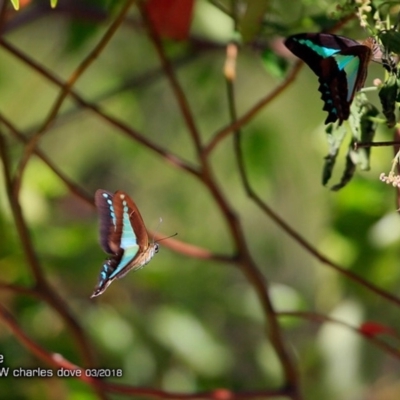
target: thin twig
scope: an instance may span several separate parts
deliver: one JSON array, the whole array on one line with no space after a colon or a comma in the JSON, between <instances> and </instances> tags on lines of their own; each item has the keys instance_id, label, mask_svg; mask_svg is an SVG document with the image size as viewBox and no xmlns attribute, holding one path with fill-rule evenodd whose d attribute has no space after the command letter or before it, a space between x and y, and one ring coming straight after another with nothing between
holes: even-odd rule
<instances>
[{"instance_id":1,"label":"thin twig","mask_svg":"<svg viewBox=\"0 0 400 400\"><path fill-rule=\"evenodd\" d=\"M241 266L248 278L255 288L262 302L267 322L268 335L273 346L281 362L285 376L286 385L293 389L293 399L301 399L299 380L299 376L294 361L285 345L284 336L282 332L271 300L264 279L255 264L251 263L243 263ZM228 45L227 50L227 58L225 70L230 119L232 123L235 123L237 117L234 88L236 55L237 55L237 46L233 43ZM237 162L238 162L241 179L244 184L247 180L245 172L243 154L241 144L241 131L237 128L234 133L234 148Z\"/></svg>"},{"instance_id":2,"label":"thin twig","mask_svg":"<svg viewBox=\"0 0 400 400\"><path fill-rule=\"evenodd\" d=\"M184 170L195 176L199 176L199 172L195 166L190 164L182 159L178 156L166 150L152 142L135 130L116 118L108 114L104 111L96 104L87 101L72 89L71 88L69 95L75 100L77 104L93 112L104 121L117 128L131 138L164 158L167 162L173 166ZM61 88L65 87L65 83L51 72L44 68L38 63L23 53L10 43L2 38L0 38L0 45L26 64L31 68Z\"/></svg>"},{"instance_id":3,"label":"thin twig","mask_svg":"<svg viewBox=\"0 0 400 400\"><path fill-rule=\"evenodd\" d=\"M84 201L88 204L93 205L93 196L89 195L86 191L71 180L51 161L46 154L37 147L35 147L34 152L49 168L66 186L71 192ZM17 139L23 143L26 143L27 141L26 137L19 132L11 122L0 113L0 120L10 131Z\"/></svg>"},{"instance_id":4,"label":"thin twig","mask_svg":"<svg viewBox=\"0 0 400 400\"><path fill-rule=\"evenodd\" d=\"M2 1L0 1L0 37L3 33L4 27L6 21L7 15L7 9L10 4L10 3L4 0Z\"/></svg>"},{"instance_id":5,"label":"thin twig","mask_svg":"<svg viewBox=\"0 0 400 400\"><path fill-rule=\"evenodd\" d=\"M2 132L0 132L0 155L3 166L3 172L7 196L14 218L17 230L21 240L24 249L24 253L31 268L32 273L37 284L39 284L45 280L40 264L37 257L26 225L22 215L22 211L19 203L17 199L14 199L12 190L11 165L8 155L8 147Z\"/></svg>"},{"instance_id":6,"label":"thin twig","mask_svg":"<svg viewBox=\"0 0 400 400\"><path fill-rule=\"evenodd\" d=\"M91 377L100 370L89 369L85 369L76 365L65 358L61 354L52 353L48 351L28 336L21 328L10 313L0 304L0 319L13 333L13 334L19 341L29 352L58 370L53 372L53 376L57 376L57 371L64 369L63 376L67 376L64 370L74 371L75 378L89 384L100 393L110 392L134 396L144 396L156 399L208 400L223 399L239 399L237 400L268 398L274 398L288 396L290 393L288 388L284 388L275 390L255 391L247 391L237 392L226 389L219 389L207 392L202 392L189 394L168 392L151 388L141 387L137 387L114 383Z\"/></svg>"},{"instance_id":7,"label":"thin twig","mask_svg":"<svg viewBox=\"0 0 400 400\"><path fill-rule=\"evenodd\" d=\"M172 250L190 257L207 260L231 263L233 260L231 256L220 254L215 254L204 248L174 239L171 239L164 243L164 245ZM36 147L34 152L59 178L67 187L70 191L87 204L94 207L93 196L89 194L82 188L72 181L48 158L46 154ZM17 139L23 142L28 140L17 130L13 124L0 113L0 120L12 133ZM162 239L164 236L160 234L154 234L152 233L149 235L153 237L157 240Z\"/></svg>"},{"instance_id":8,"label":"thin twig","mask_svg":"<svg viewBox=\"0 0 400 400\"><path fill-rule=\"evenodd\" d=\"M203 152L201 155L201 163L202 169L201 180L211 193L223 213L232 233L237 251L237 263L241 268L249 281L255 289L260 299L260 301L267 315L273 315L274 311L266 289L263 277L252 260L238 219L235 213L231 209L221 191L217 185L207 158L207 154ZM165 54L160 40L147 17L145 10L142 8L142 15L148 27L151 38L155 46L163 67L173 89L184 118L190 132L196 148L199 153L201 150L200 138L196 128L192 114L183 91ZM290 377L287 380L287 386L292 390L297 391L293 384L297 378L295 372L291 372L286 371L287 366L292 365L288 360L286 351L280 338L277 338L274 331L277 325L275 318L275 325L269 332L272 341L279 341L276 349L285 364L285 370ZM297 393L295 398L300 399Z\"/></svg>"},{"instance_id":9,"label":"thin twig","mask_svg":"<svg viewBox=\"0 0 400 400\"><path fill-rule=\"evenodd\" d=\"M215 133L209 143L204 147L203 154L208 155L224 138L230 134L232 134L246 124L253 118L266 106L279 96L295 79L303 64L301 61L297 61L291 71L286 77L284 81L280 84L269 94L252 107L250 110L241 117L239 117L234 121L227 126L223 128L219 131Z\"/></svg>"},{"instance_id":10,"label":"thin twig","mask_svg":"<svg viewBox=\"0 0 400 400\"><path fill-rule=\"evenodd\" d=\"M151 39L158 55L166 76L171 86L183 117L193 140L198 155L200 155L202 150L200 135L198 130L192 113L184 92L179 83L172 65L166 55L161 41L159 36L148 17L144 6L139 2L139 8L141 12L142 18L145 23Z\"/></svg>"},{"instance_id":11,"label":"thin twig","mask_svg":"<svg viewBox=\"0 0 400 400\"><path fill-rule=\"evenodd\" d=\"M165 246L174 251L192 258L202 259L204 260L222 262L231 264L236 263L236 259L232 256L221 254L217 254L210 251L201 247L188 243L183 242L176 239L170 238L164 242ZM150 238L152 235L155 239L156 242L166 237L158 233L154 235L150 234Z\"/></svg>"},{"instance_id":12,"label":"thin twig","mask_svg":"<svg viewBox=\"0 0 400 400\"><path fill-rule=\"evenodd\" d=\"M86 365L94 365L93 358L91 352L91 347L86 339L84 331L73 316L66 304L52 289L47 282L44 275L39 261L32 243L28 228L27 228L18 199L13 196L10 167L10 162L8 158L8 151L5 139L0 131L0 157L3 165L3 169L6 191L23 251L28 263L34 277L35 283L33 290L39 292L41 297L56 310L60 314L71 331L79 347Z\"/></svg>"},{"instance_id":13,"label":"thin twig","mask_svg":"<svg viewBox=\"0 0 400 400\"><path fill-rule=\"evenodd\" d=\"M322 263L327 265L343 275L370 290L376 294L397 305L400 305L400 298L387 292L350 271L350 270L344 268L334 262L321 253L308 242L296 231L280 217L279 217L269 205L259 197L250 184L245 170L245 166L243 160L239 164L240 174L242 178L244 188L249 198L253 200L257 206L286 233L291 237L302 247ZM240 153L238 153L238 161L242 159ZM287 81L285 79L285 85L281 84L281 90L285 86ZM236 126L235 122L230 126ZM292 81L293 77L289 80Z\"/></svg>"},{"instance_id":14,"label":"thin twig","mask_svg":"<svg viewBox=\"0 0 400 400\"><path fill-rule=\"evenodd\" d=\"M296 242L320 262L330 267L351 280L368 289L379 296L399 306L400 306L400 298L387 292L359 276L337 264L321 253L310 243L273 211L271 207L260 198L249 185L247 188L248 195L255 203L258 207L264 211L267 216L272 220L287 234Z\"/></svg>"},{"instance_id":15,"label":"thin twig","mask_svg":"<svg viewBox=\"0 0 400 400\"><path fill-rule=\"evenodd\" d=\"M356 150L360 148L378 147L391 146L396 146L400 145L400 142L398 141L383 141L379 142L355 142L354 145L354 149Z\"/></svg>"},{"instance_id":16,"label":"thin twig","mask_svg":"<svg viewBox=\"0 0 400 400\"><path fill-rule=\"evenodd\" d=\"M367 335L361 331L359 327L355 327L345 322L329 316L322 314L311 312L294 311L292 312L286 311L288 312L281 312L277 313L277 317L292 317L306 319L312 322L323 323L331 323L342 326L352 331L361 336L382 350L386 353L395 358L400 360L400 352L398 348L391 345L382 341L375 335Z\"/></svg>"},{"instance_id":17,"label":"thin twig","mask_svg":"<svg viewBox=\"0 0 400 400\"><path fill-rule=\"evenodd\" d=\"M71 75L65 84L43 124L36 133L35 132L26 145L19 164L13 184L13 190L15 195L18 195L22 179L24 169L39 140L50 127L53 123L64 101L67 97L71 89L80 77L96 59L104 49L111 39L123 21L127 12L135 1L136 0L127 0L119 13L100 41Z\"/></svg>"}]
</instances>

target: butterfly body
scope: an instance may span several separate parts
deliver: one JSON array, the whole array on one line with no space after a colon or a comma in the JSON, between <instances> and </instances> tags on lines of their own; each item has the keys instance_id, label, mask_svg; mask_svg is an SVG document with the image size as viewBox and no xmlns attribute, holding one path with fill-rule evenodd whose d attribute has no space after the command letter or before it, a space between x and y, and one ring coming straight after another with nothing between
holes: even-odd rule
<instances>
[{"instance_id":1,"label":"butterfly body","mask_svg":"<svg viewBox=\"0 0 400 400\"><path fill-rule=\"evenodd\" d=\"M328 112L328 116L325 123L334 122L339 119L339 125L350 116L350 106L356 92L360 90L364 85L367 74L367 67L372 55L372 51L370 46L361 44L354 40L342 36L320 33L303 33L288 37L285 41L285 45L294 54L306 62L313 71L319 78L321 97L324 102L324 110Z\"/></svg>"},{"instance_id":2,"label":"butterfly body","mask_svg":"<svg viewBox=\"0 0 400 400\"><path fill-rule=\"evenodd\" d=\"M149 243L147 231L138 209L132 199L122 191L118 191L113 194L103 190L97 190L95 196L95 202L99 213L100 221L100 242L101 246L105 252L112 256L104 262L100 273L98 283L91 297L97 296L103 293L112 282L114 280L122 277L132 270L138 270L148 263L158 250L158 243Z\"/></svg>"}]
</instances>

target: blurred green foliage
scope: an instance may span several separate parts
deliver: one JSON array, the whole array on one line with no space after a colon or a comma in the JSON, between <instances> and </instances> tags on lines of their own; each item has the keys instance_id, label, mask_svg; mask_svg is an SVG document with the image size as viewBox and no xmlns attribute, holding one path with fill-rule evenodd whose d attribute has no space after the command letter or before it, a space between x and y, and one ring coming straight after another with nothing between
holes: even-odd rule
<instances>
[{"instance_id":1,"label":"blurred green foliage","mask_svg":"<svg viewBox=\"0 0 400 400\"><path fill-rule=\"evenodd\" d=\"M266 337L264 316L253 290L239 270L231 265L187 257L163 247L146 268L113 283L101 297L89 300L105 255L98 244L98 223L95 209L73 194L39 158L33 157L27 166L19 198L45 276L86 331L100 367L123 370L123 377L110 379L115 382L181 392L203 391L223 387L233 390L261 390L282 385L282 367ZM361 171L344 190L334 193L320 184L323 159L328 149L323 124L324 115L315 76L304 67L293 84L243 128L243 148L248 176L257 193L300 234L331 259L390 292L397 293L400 285L399 251L400 221L395 209L394 190L378 181L379 172L388 170L393 155L390 147L373 150L370 171ZM155 231L162 216L161 233L166 236L178 232L177 239L220 254L232 255L233 245L230 231L207 187L85 108L68 99L63 106L54 126L44 135L38 147L77 185L93 195L97 188L126 191L136 202L149 229ZM313 311L337 317L356 327L364 320L375 320L399 330L398 308L329 269L291 239L248 199L239 178L231 137L221 142L209 158L217 182L242 222L251 253L270 283L271 295L278 311ZM73 89L87 100L142 134L146 138L195 165L198 161L188 129L149 38L138 22L138 13L134 11ZM306 320L281 318L286 343L295 352L306 400L334 400L378 396L385 388L399 397L398 363L349 330L329 324L318 325ZM232 20L224 12L231 1L211 2L197 0L189 41L181 43L163 42L193 112L204 143L229 122L224 67L226 42L234 36ZM288 69L279 36L305 30L320 30L334 23L330 15L338 1L266 2L268 15L260 20L259 32L249 31L246 39L256 38L260 47L248 45L241 47L237 62L236 100L240 116L275 88ZM55 10L5 30L4 38L64 82L98 42L113 16L85 21ZM40 126L60 90L31 67L0 46L0 113L27 137ZM23 330L49 351L60 354L80 366L83 362L70 332L58 314L40 299L4 289L0 290L0 301L14 316ZM72 378L0 378L0 398L90 400L98 397L90 387ZM0 177L0 260L1 282L29 286L33 281L14 224L4 189L3 173ZM4 325L0 331L0 352L5 358L4 367L50 368L29 353ZM6 139L7 149L14 169L22 153L22 144L1 124L1 130ZM356 37L365 35L353 20L342 30ZM91 1L86 4L108 14L110 3L95 4ZM373 66L370 70L368 84L383 71ZM390 139L387 128L380 129L377 140ZM109 395L110 400L126 398L120 395Z\"/></svg>"}]
</instances>

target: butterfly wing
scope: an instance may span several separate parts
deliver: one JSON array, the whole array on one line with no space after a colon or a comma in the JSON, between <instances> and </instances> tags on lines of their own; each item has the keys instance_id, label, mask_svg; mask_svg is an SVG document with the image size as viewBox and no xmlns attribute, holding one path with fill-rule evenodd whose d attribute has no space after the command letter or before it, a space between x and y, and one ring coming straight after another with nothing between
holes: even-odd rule
<instances>
[{"instance_id":1,"label":"butterfly wing","mask_svg":"<svg viewBox=\"0 0 400 400\"><path fill-rule=\"evenodd\" d=\"M328 111L328 116L325 123L334 122L339 119L339 125L350 116L350 106L356 92L363 87L366 77L368 63L371 57L371 50L369 46L362 45L355 41L346 37L328 34L305 33L292 36L286 39L285 44L294 54L306 62L313 71L319 78L321 97L324 102L324 110Z\"/></svg>"},{"instance_id":2,"label":"butterfly wing","mask_svg":"<svg viewBox=\"0 0 400 400\"><path fill-rule=\"evenodd\" d=\"M98 189L95 194L95 203L98 211L100 224L100 244L102 248L106 253L110 254L114 254L118 250L110 241L110 235L115 231L116 227L116 217L113 204L113 194L104 190Z\"/></svg>"},{"instance_id":3,"label":"butterfly wing","mask_svg":"<svg viewBox=\"0 0 400 400\"><path fill-rule=\"evenodd\" d=\"M322 75L319 78L319 87L318 89L321 93L321 97L324 102L323 110L328 111L328 116L325 121L325 124L336 121L338 118L340 124L349 117L350 111L350 107L355 91L354 81L350 83L350 88L348 83L345 70L338 70L335 56L320 61L324 68Z\"/></svg>"},{"instance_id":4,"label":"butterfly wing","mask_svg":"<svg viewBox=\"0 0 400 400\"><path fill-rule=\"evenodd\" d=\"M124 219L122 237L126 243L127 246L134 244L138 245L141 250L147 248L149 243L147 231L144 222L136 205L130 197L125 193L121 191L117 191L114 196L115 202L115 208L117 211L117 216L122 215Z\"/></svg>"},{"instance_id":5,"label":"butterfly wing","mask_svg":"<svg viewBox=\"0 0 400 400\"><path fill-rule=\"evenodd\" d=\"M99 281L93 293L92 297L96 296L104 292L111 282L115 279L121 278L132 269L139 269L151 259L157 249L156 244L149 245L147 231L139 211L135 204L125 192L118 191L113 195L105 190L97 190L95 197L95 201L99 210L100 220L100 242L103 249L113 255L109 260L105 261L100 272Z\"/></svg>"}]
</instances>

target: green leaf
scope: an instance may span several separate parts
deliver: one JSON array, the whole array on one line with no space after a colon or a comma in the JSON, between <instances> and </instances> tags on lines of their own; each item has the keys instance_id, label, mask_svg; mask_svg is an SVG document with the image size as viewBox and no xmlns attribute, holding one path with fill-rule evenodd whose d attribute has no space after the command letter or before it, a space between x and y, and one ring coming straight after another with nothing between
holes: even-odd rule
<instances>
[{"instance_id":1,"label":"green leaf","mask_svg":"<svg viewBox=\"0 0 400 400\"><path fill-rule=\"evenodd\" d=\"M381 31L378 35L383 45L388 53L393 53L391 52L398 54L400 53L400 33L394 30L387 30L385 31Z\"/></svg>"},{"instance_id":2,"label":"green leaf","mask_svg":"<svg viewBox=\"0 0 400 400\"><path fill-rule=\"evenodd\" d=\"M364 94L359 93L355 99L351 107L351 112L348 123L351 132L352 138L350 142L346 156L346 164L340 182L331 187L331 190L337 191L347 185L354 175L358 164L362 170L368 170L370 167L370 148L361 148L354 151L354 142L359 141L368 142L372 141L378 125L370 119L376 117L379 113L378 109L369 102ZM329 125L326 130L328 136L328 140L330 144L330 150L325 162L323 170L323 184L325 185L331 177L338 153L347 131L344 127L339 127L334 130L334 125Z\"/></svg>"},{"instance_id":3,"label":"green leaf","mask_svg":"<svg viewBox=\"0 0 400 400\"><path fill-rule=\"evenodd\" d=\"M395 107L398 95L398 83L397 76L393 73L391 73L379 92L379 97L381 102L383 114L385 115L387 121L387 125L390 129L396 124Z\"/></svg>"},{"instance_id":4,"label":"green leaf","mask_svg":"<svg viewBox=\"0 0 400 400\"><path fill-rule=\"evenodd\" d=\"M256 34L260 32L264 16L267 10L269 1L267 0L248 0L247 4L247 8L243 17L239 22L239 31L241 32L244 43L250 42L254 38Z\"/></svg>"},{"instance_id":5,"label":"green leaf","mask_svg":"<svg viewBox=\"0 0 400 400\"><path fill-rule=\"evenodd\" d=\"M66 51L77 51L97 32L99 28L98 24L90 21L78 20L71 20L68 33L68 38L66 46Z\"/></svg>"},{"instance_id":6,"label":"green leaf","mask_svg":"<svg viewBox=\"0 0 400 400\"><path fill-rule=\"evenodd\" d=\"M262 54L263 65L268 72L273 76L279 78L283 78L287 70L288 64L286 60L278 56L275 52L270 49L266 49Z\"/></svg>"},{"instance_id":7,"label":"green leaf","mask_svg":"<svg viewBox=\"0 0 400 400\"><path fill-rule=\"evenodd\" d=\"M51 8L55 8L58 2L58 0L50 0L50 2Z\"/></svg>"},{"instance_id":8,"label":"green leaf","mask_svg":"<svg viewBox=\"0 0 400 400\"><path fill-rule=\"evenodd\" d=\"M349 150L346 156L346 162L345 169L343 173L342 177L339 183L331 187L332 192L333 191L337 191L344 187L352 178L353 177L356 170L356 164L353 160L353 155L354 151L352 149L352 145L350 145Z\"/></svg>"},{"instance_id":9,"label":"green leaf","mask_svg":"<svg viewBox=\"0 0 400 400\"><path fill-rule=\"evenodd\" d=\"M20 6L19 5L19 0L11 0L11 2L15 10L19 10Z\"/></svg>"},{"instance_id":10,"label":"green leaf","mask_svg":"<svg viewBox=\"0 0 400 400\"><path fill-rule=\"evenodd\" d=\"M101 28L97 21L86 19L77 18L75 19L71 19L69 25L67 41L66 46L66 51L75 51L81 49L97 32ZM81 2L85 4L89 7L94 5L98 12L107 15L111 13L114 8L118 5L117 1L110 2L107 0L85 0ZM51 0L56 1L58 0Z\"/></svg>"},{"instance_id":11,"label":"green leaf","mask_svg":"<svg viewBox=\"0 0 400 400\"><path fill-rule=\"evenodd\" d=\"M379 112L377 108L370 103L368 102L363 104L363 111L360 122L361 134L361 142L371 142L373 139L377 128L377 124L371 118L378 116ZM371 147L364 148L358 148L357 152L359 159L359 163L361 170L368 170L370 167L370 157Z\"/></svg>"},{"instance_id":12,"label":"green leaf","mask_svg":"<svg viewBox=\"0 0 400 400\"><path fill-rule=\"evenodd\" d=\"M326 132L328 137L329 149L329 153L325 158L325 162L323 167L322 178L322 184L326 185L330 179L332 175L333 170L339 151L341 145L343 141L346 134L346 129L342 126L338 126L334 128L335 124L331 124L326 127Z\"/></svg>"}]
</instances>

